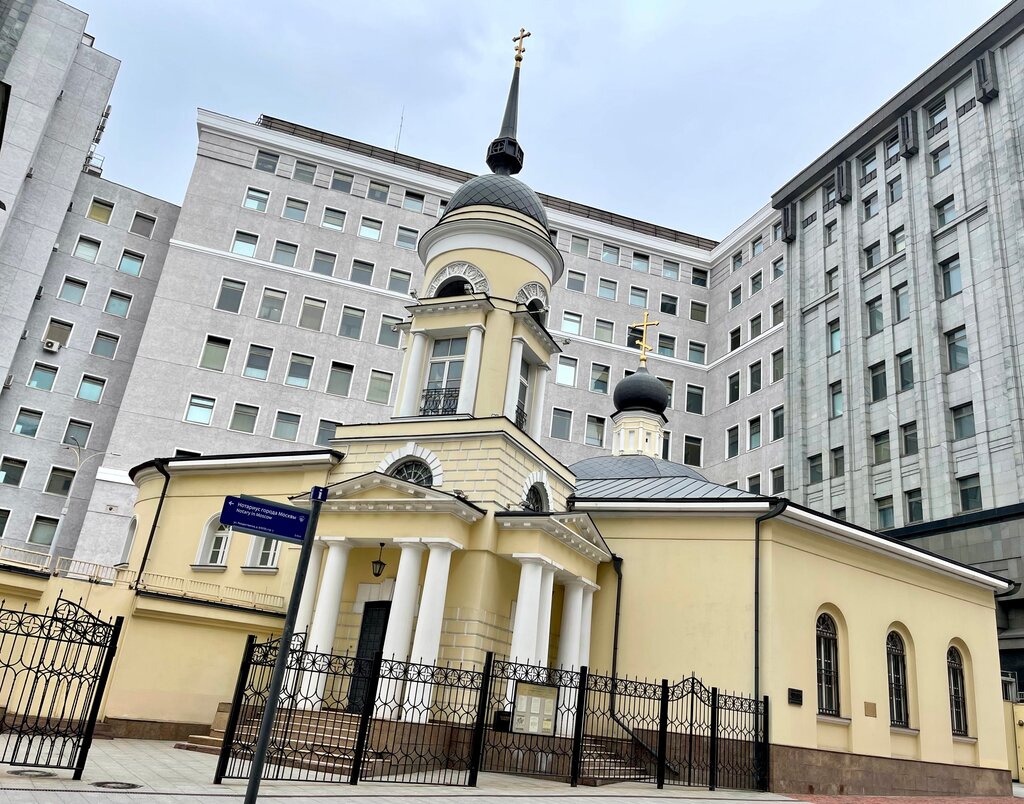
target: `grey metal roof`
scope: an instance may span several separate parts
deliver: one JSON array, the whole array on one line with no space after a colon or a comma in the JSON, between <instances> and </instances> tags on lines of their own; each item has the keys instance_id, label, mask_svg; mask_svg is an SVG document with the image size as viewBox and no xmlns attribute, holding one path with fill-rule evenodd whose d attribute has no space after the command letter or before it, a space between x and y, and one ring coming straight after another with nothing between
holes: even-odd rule
<instances>
[{"instance_id":1,"label":"grey metal roof","mask_svg":"<svg viewBox=\"0 0 1024 804\"><path fill-rule=\"evenodd\" d=\"M536 193L523 182L510 175L496 174L483 174L468 181L454 193L446 208L442 219L457 209L468 206L485 205L510 209L532 218L540 223L547 232L549 227L547 215L543 205Z\"/></svg>"},{"instance_id":2,"label":"grey metal roof","mask_svg":"<svg viewBox=\"0 0 1024 804\"><path fill-rule=\"evenodd\" d=\"M640 455L604 456L579 461L569 467L577 477L575 498L624 499L650 500L663 499L733 499L740 498L755 499L757 495L723 486L709 481L689 466Z\"/></svg>"},{"instance_id":3,"label":"grey metal roof","mask_svg":"<svg viewBox=\"0 0 1024 804\"><path fill-rule=\"evenodd\" d=\"M703 476L689 466L641 455L626 455L616 456L606 455L582 460L568 467L579 480L590 479L682 477L705 480Z\"/></svg>"}]
</instances>

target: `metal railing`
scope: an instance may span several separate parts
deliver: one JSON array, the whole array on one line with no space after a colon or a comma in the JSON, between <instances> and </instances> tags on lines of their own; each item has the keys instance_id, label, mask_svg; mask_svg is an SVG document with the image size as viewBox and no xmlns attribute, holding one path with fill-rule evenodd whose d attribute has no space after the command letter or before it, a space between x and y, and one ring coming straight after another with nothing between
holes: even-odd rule
<instances>
[{"instance_id":1,"label":"metal railing","mask_svg":"<svg viewBox=\"0 0 1024 804\"><path fill-rule=\"evenodd\" d=\"M427 389L423 392L420 415L425 416L453 415L457 412L459 392L459 387L449 387L436 389Z\"/></svg>"},{"instance_id":2,"label":"metal railing","mask_svg":"<svg viewBox=\"0 0 1024 804\"><path fill-rule=\"evenodd\" d=\"M286 599L281 595L254 591L232 586L224 586L206 581L150 572L144 572L135 586L139 589L186 598L246 606L262 610L280 611L284 609Z\"/></svg>"},{"instance_id":3,"label":"metal railing","mask_svg":"<svg viewBox=\"0 0 1024 804\"><path fill-rule=\"evenodd\" d=\"M24 547L20 547L9 544L0 544L0 563L7 563L39 570L46 570L50 561L50 555L46 552L41 552Z\"/></svg>"},{"instance_id":4,"label":"metal railing","mask_svg":"<svg viewBox=\"0 0 1024 804\"><path fill-rule=\"evenodd\" d=\"M515 423L518 428L525 431L528 421L528 416L527 412L521 404L517 404L515 415Z\"/></svg>"}]
</instances>

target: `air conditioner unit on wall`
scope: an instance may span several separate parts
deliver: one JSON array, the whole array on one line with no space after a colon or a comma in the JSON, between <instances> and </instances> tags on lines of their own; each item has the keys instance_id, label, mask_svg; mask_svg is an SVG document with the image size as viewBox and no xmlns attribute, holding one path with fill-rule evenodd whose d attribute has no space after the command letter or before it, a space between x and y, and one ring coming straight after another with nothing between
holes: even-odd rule
<instances>
[{"instance_id":1,"label":"air conditioner unit on wall","mask_svg":"<svg viewBox=\"0 0 1024 804\"><path fill-rule=\"evenodd\" d=\"M59 351L61 344L59 341L50 339L44 339L42 342L42 346L45 351L55 353Z\"/></svg>"}]
</instances>

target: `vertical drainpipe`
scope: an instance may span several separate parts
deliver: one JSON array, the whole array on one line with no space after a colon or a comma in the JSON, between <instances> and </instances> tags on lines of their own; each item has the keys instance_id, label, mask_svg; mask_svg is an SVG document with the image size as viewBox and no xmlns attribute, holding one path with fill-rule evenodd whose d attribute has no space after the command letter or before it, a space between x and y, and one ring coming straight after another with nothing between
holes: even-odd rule
<instances>
[{"instance_id":1,"label":"vertical drainpipe","mask_svg":"<svg viewBox=\"0 0 1024 804\"><path fill-rule=\"evenodd\" d=\"M764 514L755 518L754 575L753 607L754 611L753 648L753 668L754 672L753 685L753 696L755 701L760 700L760 527L762 522L778 516L784 512L788 505L788 500L784 498L776 498L771 508Z\"/></svg>"},{"instance_id":2,"label":"vertical drainpipe","mask_svg":"<svg viewBox=\"0 0 1024 804\"><path fill-rule=\"evenodd\" d=\"M170 476L166 469L167 463L167 459L158 458L154 460L154 466L159 473L164 476L164 480L154 517L145 548L136 580L136 584L140 582L144 571L155 535L170 479Z\"/></svg>"}]
</instances>

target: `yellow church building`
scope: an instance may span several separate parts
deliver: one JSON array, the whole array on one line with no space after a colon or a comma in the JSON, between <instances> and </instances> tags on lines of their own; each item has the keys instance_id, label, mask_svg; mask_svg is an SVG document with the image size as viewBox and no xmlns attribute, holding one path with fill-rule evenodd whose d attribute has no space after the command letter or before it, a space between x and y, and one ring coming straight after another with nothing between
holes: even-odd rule
<instances>
[{"instance_id":1,"label":"yellow church building","mask_svg":"<svg viewBox=\"0 0 1024 804\"><path fill-rule=\"evenodd\" d=\"M565 466L537 443L548 366L559 348L544 325L549 293L564 271L539 197L516 177L523 157L515 132L519 62L502 130L487 153L491 172L466 182L418 246L426 276L401 328L406 352L393 415L387 423L340 425L329 450L153 459L131 471L138 490L134 536L126 564L91 583L0 570L0 587L8 602L38 610L82 588L87 608L125 617L100 716L112 733L174 738L207 733L221 705L233 699L242 655L279 632L299 549L220 525L224 496L244 494L306 508L310 487L328 488L296 623L306 652L477 670L493 655L522 666L603 673L612 678L665 679L697 689L693 674L720 694L749 701L754 713L768 700L764 754L758 755L771 791L1007 795L1010 787L993 596L1011 587L999 578L803 507L710 483L692 468L660 459L667 391L644 367L646 343L641 341L639 369L615 387L611 454ZM570 716L577 691L554 675L535 684L523 724L499 724L499 710L515 719L518 699L501 687L485 714L490 729L532 737L514 750L519 773L565 775L557 761L573 728L545 705L549 691ZM373 718L401 722L445 719L436 695L444 685L409 680ZM312 710L330 709L342 694L307 680L299 667L290 680ZM657 728L624 728L642 753L658 741ZM692 731L686 739L664 736L682 752L705 748ZM685 783L677 756L667 780ZM616 721L629 716L622 691Z\"/></svg>"}]
</instances>

